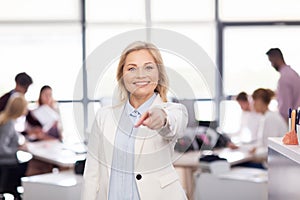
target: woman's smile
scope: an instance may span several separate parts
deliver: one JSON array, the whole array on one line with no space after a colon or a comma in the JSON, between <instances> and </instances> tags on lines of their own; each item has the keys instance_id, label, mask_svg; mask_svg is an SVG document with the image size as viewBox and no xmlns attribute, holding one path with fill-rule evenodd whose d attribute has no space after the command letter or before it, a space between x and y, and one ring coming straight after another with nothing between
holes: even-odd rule
<instances>
[{"instance_id":1,"label":"woman's smile","mask_svg":"<svg viewBox=\"0 0 300 200\"><path fill-rule=\"evenodd\" d=\"M151 81L136 81L132 83L135 84L137 86L145 86L151 83L149 82Z\"/></svg>"}]
</instances>

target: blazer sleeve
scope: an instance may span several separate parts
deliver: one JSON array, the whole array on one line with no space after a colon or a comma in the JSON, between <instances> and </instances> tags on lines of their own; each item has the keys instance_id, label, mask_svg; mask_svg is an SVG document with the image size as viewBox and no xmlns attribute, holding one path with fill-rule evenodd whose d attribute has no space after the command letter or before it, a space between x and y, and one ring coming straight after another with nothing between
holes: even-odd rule
<instances>
[{"instance_id":1,"label":"blazer sleeve","mask_svg":"<svg viewBox=\"0 0 300 200\"><path fill-rule=\"evenodd\" d=\"M159 134L165 138L168 139L180 138L184 135L186 127L187 127L188 119L188 113L185 106L179 103L163 103L165 104L154 106L163 109L167 115L167 122L165 126L159 130L158 131Z\"/></svg>"},{"instance_id":2,"label":"blazer sleeve","mask_svg":"<svg viewBox=\"0 0 300 200\"><path fill-rule=\"evenodd\" d=\"M97 199L97 195L100 187L100 157L99 153L101 152L101 147L103 147L103 145L101 145L101 133L99 115L99 111L95 119L92 130L88 138L88 149L83 178L84 178L84 182L82 194L82 200L95 200Z\"/></svg>"}]
</instances>

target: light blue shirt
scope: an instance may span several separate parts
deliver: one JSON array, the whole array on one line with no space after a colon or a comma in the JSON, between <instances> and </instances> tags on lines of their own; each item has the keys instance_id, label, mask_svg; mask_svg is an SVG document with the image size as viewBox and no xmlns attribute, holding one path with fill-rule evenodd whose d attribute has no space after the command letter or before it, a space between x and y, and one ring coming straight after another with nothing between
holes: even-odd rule
<instances>
[{"instance_id":1,"label":"light blue shirt","mask_svg":"<svg viewBox=\"0 0 300 200\"><path fill-rule=\"evenodd\" d=\"M129 102L129 99L126 103L123 110L116 133L114 147L113 157L108 198L110 200L140 200L140 198L137 187L136 180L134 172L135 142L135 137L137 133L137 128L134 128L134 125L138 120L143 113L147 111L157 95L156 93L136 110L135 110Z\"/></svg>"}]
</instances>

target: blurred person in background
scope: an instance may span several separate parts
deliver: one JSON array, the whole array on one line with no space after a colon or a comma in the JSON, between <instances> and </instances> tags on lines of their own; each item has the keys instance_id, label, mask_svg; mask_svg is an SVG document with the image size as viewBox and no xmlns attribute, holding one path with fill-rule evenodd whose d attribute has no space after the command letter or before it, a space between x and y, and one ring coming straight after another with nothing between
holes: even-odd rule
<instances>
[{"instance_id":1,"label":"blurred person in background","mask_svg":"<svg viewBox=\"0 0 300 200\"><path fill-rule=\"evenodd\" d=\"M300 78L297 72L290 67L290 66L286 64L282 53L280 49L278 48L272 48L267 52L266 53L271 64L274 68L274 69L280 73L280 77L277 84L277 88L276 95L278 103L278 109L280 113L287 123L289 115L288 114L289 108L293 109L297 109L300 105L300 91L299 87L300 83Z\"/></svg>"},{"instance_id":2,"label":"blurred person in background","mask_svg":"<svg viewBox=\"0 0 300 200\"><path fill-rule=\"evenodd\" d=\"M48 85L44 85L40 90L39 97L37 103L37 108L29 111L26 117L26 135L29 140L34 141L52 139L58 139L62 142L62 126L60 114L57 102L53 98L52 88Z\"/></svg>"},{"instance_id":3,"label":"blurred person in background","mask_svg":"<svg viewBox=\"0 0 300 200\"><path fill-rule=\"evenodd\" d=\"M21 93L25 95L29 87L33 82L32 79L27 73L23 72L18 74L15 77L15 82L16 84L14 89L6 93L2 96L0 98L0 112L4 110L6 105L8 101L8 100L13 93L17 92Z\"/></svg>"},{"instance_id":4,"label":"blurred person in background","mask_svg":"<svg viewBox=\"0 0 300 200\"><path fill-rule=\"evenodd\" d=\"M33 142L47 140L57 140L62 141L62 126L60 114L59 109L57 103L53 98L52 89L49 85L45 85L41 87L37 104L37 108L30 110L26 116L26 128L24 134L28 141ZM29 163L28 169L26 173L27 176L40 174L52 172L54 168L58 168L55 165L33 158Z\"/></svg>"},{"instance_id":5,"label":"blurred person in background","mask_svg":"<svg viewBox=\"0 0 300 200\"><path fill-rule=\"evenodd\" d=\"M21 134L16 131L14 125L17 118L23 115L27 112L27 102L25 99L23 94L16 92L14 92L7 101L5 109L0 113L0 193L7 192L12 193L18 200L19 198L17 190L17 186L21 186L21 182L20 177L25 176L25 172L27 168L27 163L19 163L17 156L17 151L22 148L24 148L25 144L19 144Z\"/></svg>"},{"instance_id":6,"label":"blurred person in background","mask_svg":"<svg viewBox=\"0 0 300 200\"><path fill-rule=\"evenodd\" d=\"M257 137L258 127L259 129L259 123L261 116L261 114L257 113L253 108L249 99L249 95L245 92L241 92L236 96L236 100L240 106L241 110L242 110L241 119L241 123L238 131L235 135L237 138L238 142L245 143L250 143L254 141L256 141Z\"/></svg>"},{"instance_id":7,"label":"blurred person in background","mask_svg":"<svg viewBox=\"0 0 300 200\"><path fill-rule=\"evenodd\" d=\"M267 160L268 144L268 137L280 137L284 135L288 130L287 124L284 119L279 112L270 111L268 107L271 100L275 94L272 90L268 89L260 88L253 92L252 96L254 103L254 108L256 112L257 112L263 115L260 121L257 136L257 140L254 146L250 153L256 153L257 157L261 158L264 165L266 167Z\"/></svg>"}]
</instances>

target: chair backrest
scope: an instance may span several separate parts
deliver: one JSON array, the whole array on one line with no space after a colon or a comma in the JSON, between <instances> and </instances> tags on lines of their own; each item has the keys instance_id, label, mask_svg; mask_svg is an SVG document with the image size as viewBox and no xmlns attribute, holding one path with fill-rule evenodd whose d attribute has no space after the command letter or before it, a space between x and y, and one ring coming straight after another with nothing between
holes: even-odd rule
<instances>
[{"instance_id":1,"label":"chair backrest","mask_svg":"<svg viewBox=\"0 0 300 200\"><path fill-rule=\"evenodd\" d=\"M85 166L86 159L82 160L76 161L74 169L75 173L76 174L83 175Z\"/></svg>"},{"instance_id":2,"label":"chair backrest","mask_svg":"<svg viewBox=\"0 0 300 200\"><path fill-rule=\"evenodd\" d=\"M195 127L199 126L199 121L196 120L195 113L195 100L193 99L184 99L182 100L178 100L178 102L182 104L186 107L188 114L188 123L187 127Z\"/></svg>"}]
</instances>

